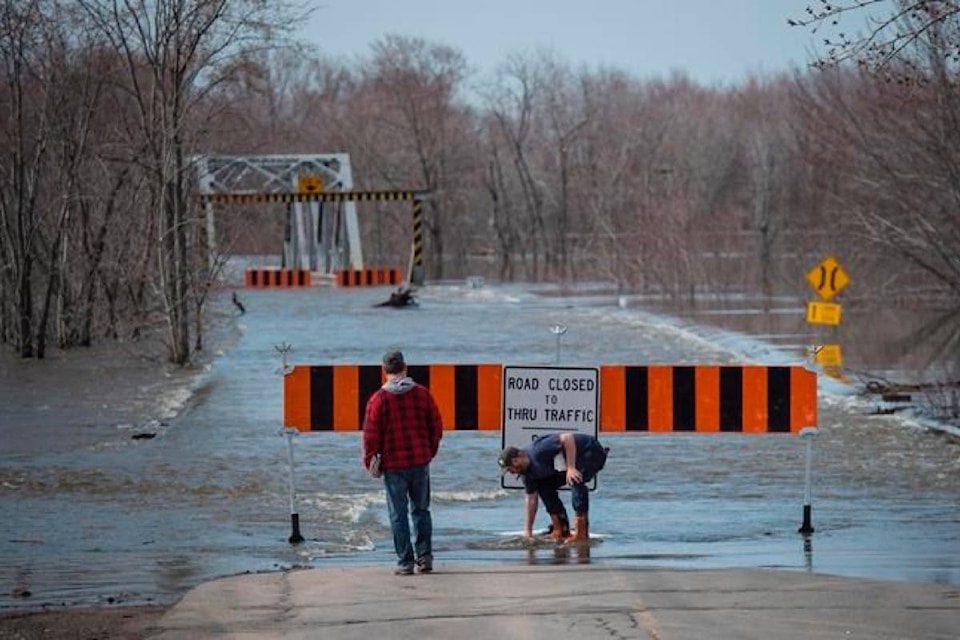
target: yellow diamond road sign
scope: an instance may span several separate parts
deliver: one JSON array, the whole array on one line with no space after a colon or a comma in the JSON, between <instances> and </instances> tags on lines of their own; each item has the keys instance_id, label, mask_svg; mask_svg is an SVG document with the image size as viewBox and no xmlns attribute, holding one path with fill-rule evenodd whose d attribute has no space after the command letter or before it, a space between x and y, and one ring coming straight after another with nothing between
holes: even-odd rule
<instances>
[{"instance_id":1,"label":"yellow diamond road sign","mask_svg":"<svg viewBox=\"0 0 960 640\"><path fill-rule=\"evenodd\" d=\"M322 175L300 175L298 178L298 193L318 193L324 191L324 183Z\"/></svg>"},{"instance_id":2,"label":"yellow diamond road sign","mask_svg":"<svg viewBox=\"0 0 960 640\"><path fill-rule=\"evenodd\" d=\"M806 274L806 278L815 291L827 302L841 290L849 284L849 277L835 258L828 257Z\"/></svg>"}]
</instances>

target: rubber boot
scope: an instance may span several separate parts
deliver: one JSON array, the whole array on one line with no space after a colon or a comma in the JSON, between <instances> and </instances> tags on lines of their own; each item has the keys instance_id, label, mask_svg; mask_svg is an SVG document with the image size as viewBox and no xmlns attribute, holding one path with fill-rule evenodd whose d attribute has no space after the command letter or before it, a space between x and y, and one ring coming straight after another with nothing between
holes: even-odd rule
<instances>
[{"instance_id":1,"label":"rubber boot","mask_svg":"<svg viewBox=\"0 0 960 640\"><path fill-rule=\"evenodd\" d=\"M587 514L578 514L576 516L576 528L564 542L589 542L589 531Z\"/></svg>"},{"instance_id":2,"label":"rubber boot","mask_svg":"<svg viewBox=\"0 0 960 640\"><path fill-rule=\"evenodd\" d=\"M562 534L560 541L569 536L570 532L569 520L565 509L556 515L559 516L562 526L561 525ZM551 536L557 527L554 524L556 520L554 515L548 513L551 518L551 523L543 531L538 534L540 536Z\"/></svg>"},{"instance_id":3,"label":"rubber boot","mask_svg":"<svg viewBox=\"0 0 960 640\"><path fill-rule=\"evenodd\" d=\"M549 537L558 542L562 542L569 533L569 524L563 514L551 514L551 526L549 530Z\"/></svg>"}]
</instances>

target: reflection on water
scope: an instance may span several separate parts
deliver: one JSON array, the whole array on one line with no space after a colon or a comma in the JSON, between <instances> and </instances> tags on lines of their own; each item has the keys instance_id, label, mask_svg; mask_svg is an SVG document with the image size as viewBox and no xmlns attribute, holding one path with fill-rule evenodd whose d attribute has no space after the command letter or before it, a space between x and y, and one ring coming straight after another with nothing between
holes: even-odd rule
<instances>
[{"instance_id":1,"label":"reflection on water","mask_svg":"<svg viewBox=\"0 0 960 640\"><path fill-rule=\"evenodd\" d=\"M843 305L842 322L836 327L807 324L805 317L805 299L776 298L768 312L761 311L759 300L738 298L683 301L679 303L650 297L625 298L628 305L664 312L693 322L746 333L782 348L800 358L805 357L808 347L828 343L841 345L846 370L865 378L875 377L899 382L960 381L960 308L909 308L888 304L873 306L863 303Z\"/></svg>"},{"instance_id":2,"label":"reflection on water","mask_svg":"<svg viewBox=\"0 0 960 640\"><path fill-rule=\"evenodd\" d=\"M517 287L434 286L423 290L419 309L376 309L384 290L320 289L246 292L241 338L214 365L180 415L157 426L153 439L135 440L115 422L96 422L79 434L56 429L56 446L43 447L44 431L17 429L18 446L0 452L0 583L0 607L67 603L173 601L194 585L217 576L302 566L394 563L382 487L359 466L359 433L302 434L295 437L296 502L305 543L291 546L286 443L282 431L282 393L276 344L291 343L291 363L377 363L384 348L400 344L411 362L497 362L520 365L554 365L558 342L550 327L567 326L560 345L562 364L800 362L803 328L786 312L747 316L722 315L713 328L676 323L606 297L539 297ZM901 416L869 416L869 404L849 396L821 396L820 435L815 445L814 536L807 546L798 534L803 500L804 446L791 436L610 435L604 438L612 453L591 503L591 531L599 537L587 548L524 545L515 537L523 522L523 496L500 487L496 456L500 443L498 433L447 433L432 471L434 530L438 570L452 562L583 562L676 567L776 567L860 576L960 583L960 447L946 437L913 427ZM848 332L843 345L850 361L867 369L903 365L904 360L858 358L881 351ZM762 341L720 331L715 327L748 329L768 337ZM904 331L918 330L929 319L903 322ZM795 352L777 343L779 334L799 345ZM856 326L854 309L844 326Z\"/></svg>"},{"instance_id":3,"label":"reflection on water","mask_svg":"<svg viewBox=\"0 0 960 640\"><path fill-rule=\"evenodd\" d=\"M552 545L552 548L539 548L533 545L527 549L527 563L531 565L549 564L553 565L562 564L590 564L592 544L579 543L577 544L568 544Z\"/></svg>"}]
</instances>

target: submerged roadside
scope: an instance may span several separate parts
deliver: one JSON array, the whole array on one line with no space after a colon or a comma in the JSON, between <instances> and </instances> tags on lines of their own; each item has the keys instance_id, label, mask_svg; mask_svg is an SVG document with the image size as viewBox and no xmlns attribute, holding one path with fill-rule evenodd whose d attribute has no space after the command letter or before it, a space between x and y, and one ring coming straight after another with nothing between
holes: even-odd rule
<instances>
[{"instance_id":1,"label":"submerged roadside","mask_svg":"<svg viewBox=\"0 0 960 640\"><path fill-rule=\"evenodd\" d=\"M86 348L49 352L45 360L23 359L8 351L0 352L0 432L4 456L33 457L93 448L120 448L134 445L136 440L152 438L184 409L216 359L238 342L240 327L228 292L222 291L211 297L205 325L205 349L196 353L187 367L168 364L162 332L145 333L140 340L103 343ZM9 595L21 600L24 608L0 613L0 638L94 637L106 640L124 640L147 637L152 627L172 605L156 603L130 605L119 597L95 607L54 606L32 607L30 590L11 583ZM0 468L0 485L16 486L5 477Z\"/></svg>"},{"instance_id":2,"label":"submerged roadside","mask_svg":"<svg viewBox=\"0 0 960 640\"><path fill-rule=\"evenodd\" d=\"M768 362L774 349L792 363L804 362L819 370L823 387L860 398L865 407L879 415L897 414L924 426L960 439L960 309L939 305L908 307L861 302L846 306L841 324L835 327L807 324L805 316L804 300L792 296L767 301L745 296L713 297L677 300L654 296L619 296L620 307L646 310L659 316L669 318L724 345L723 332L756 340L749 355ZM826 345L841 359L837 366L816 365L812 354Z\"/></svg>"},{"instance_id":3,"label":"submerged roadside","mask_svg":"<svg viewBox=\"0 0 960 640\"><path fill-rule=\"evenodd\" d=\"M121 446L133 439L151 438L184 408L216 358L236 343L239 333L229 294L222 291L211 298L205 325L205 349L196 353L188 365L180 367L167 363L163 331L146 332L137 341L123 340L99 343L89 347L50 352L44 360L21 359L6 349L0 353L0 403L3 419L0 423L0 437L5 455L35 455L64 452L93 447Z\"/></svg>"}]
</instances>

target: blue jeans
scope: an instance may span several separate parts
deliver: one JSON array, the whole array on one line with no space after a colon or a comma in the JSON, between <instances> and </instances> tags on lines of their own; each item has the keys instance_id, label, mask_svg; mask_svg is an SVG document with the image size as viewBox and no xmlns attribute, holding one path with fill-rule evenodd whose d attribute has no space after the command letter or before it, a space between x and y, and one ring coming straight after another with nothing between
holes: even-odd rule
<instances>
[{"instance_id":1,"label":"blue jeans","mask_svg":"<svg viewBox=\"0 0 960 640\"><path fill-rule=\"evenodd\" d=\"M552 515L562 515L565 519L566 513L559 495L559 489L567 484L565 472L557 472L552 477L539 481L538 493L548 513ZM592 479L593 475L588 479L584 473L585 480L581 483L570 487L572 506L575 514L586 515L589 511L589 490L586 483Z\"/></svg>"},{"instance_id":2,"label":"blue jeans","mask_svg":"<svg viewBox=\"0 0 960 640\"><path fill-rule=\"evenodd\" d=\"M387 503L395 550L399 566L412 566L416 560L432 555L432 519L430 511L430 488L429 465L424 465L405 469L385 471L383 475L386 492ZM411 545L411 534L408 519L408 509L413 524L414 538Z\"/></svg>"},{"instance_id":3,"label":"blue jeans","mask_svg":"<svg viewBox=\"0 0 960 640\"><path fill-rule=\"evenodd\" d=\"M594 443L583 451L578 453L578 464L583 479L582 483L570 487L572 496L572 506L575 513L581 515L587 515L589 511L589 490L587 485L605 465L607 454L604 448L598 443ZM565 472L558 472L552 476L540 481L538 491L540 497L549 513L553 515L563 513L564 509L558 494L558 489L566 484L566 477Z\"/></svg>"},{"instance_id":4,"label":"blue jeans","mask_svg":"<svg viewBox=\"0 0 960 640\"><path fill-rule=\"evenodd\" d=\"M578 462L581 467L582 483L572 486L572 505L575 513L581 515L587 515L589 510L589 491L587 485L605 465L607 455L606 451L599 442L594 442L578 455Z\"/></svg>"}]
</instances>

